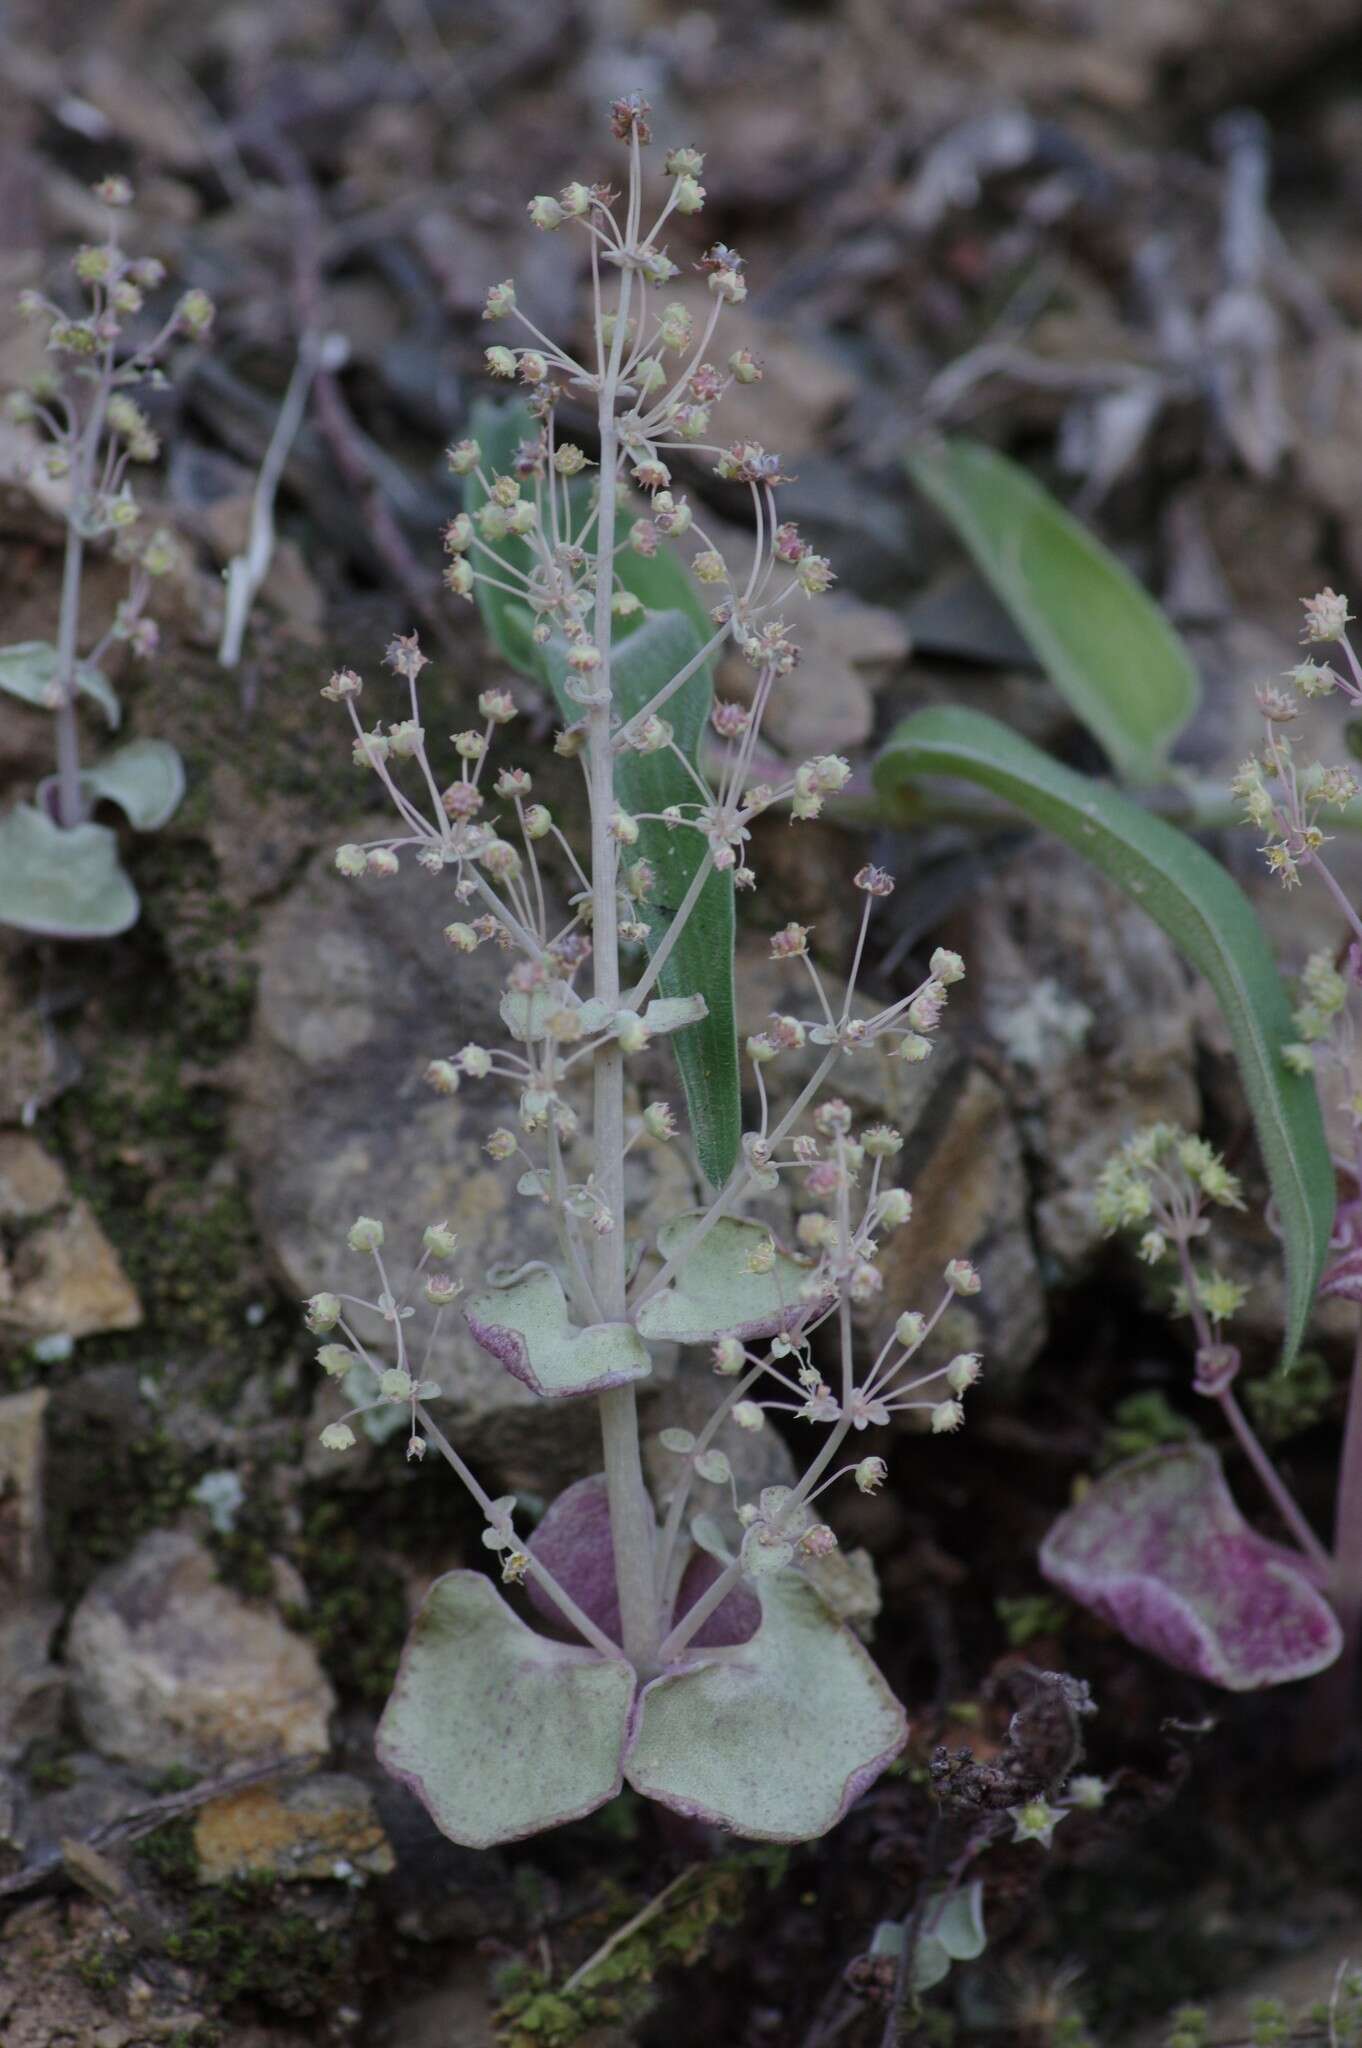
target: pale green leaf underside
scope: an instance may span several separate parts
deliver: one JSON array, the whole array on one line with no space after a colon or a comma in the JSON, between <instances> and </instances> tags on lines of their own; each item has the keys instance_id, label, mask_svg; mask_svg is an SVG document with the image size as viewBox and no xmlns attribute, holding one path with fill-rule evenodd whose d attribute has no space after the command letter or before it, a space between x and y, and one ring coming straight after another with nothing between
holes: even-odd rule
<instances>
[{"instance_id":1,"label":"pale green leaf underside","mask_svg":"<svg viewBox=\"0 0 1362 2048\"><path fill-rule=\"evenodd\" d=\"M534 1392L548 1399L598 1392L645 1378L651 1370L648 1349L631 1323L608 1323L581 1328L571 1321L562 1285L555 1271L539 1266L522 1273L507 1286L470 1297L465 1308L466 1323L479 1344Z\"/></svg>"},{"instance_id":2,"label":"pale green leaf underside","mask_svg":"<svg viewBox=\"0 0 1362 2048\"><path fill-rule=\"evenodd\" d=\"M185 787L185 774L182 760L175 748L163 741L149 738L130 742L85 771L81 779L101 798L117 803L135 830L154 831L166 823L181 802Z\"/></svg>"},{"instance_id":3,"label":"pale green leaf underside","mask_svg":"<svg viewBox=\"0 0 1362 2048\"><path fill-rule=\"evenodd\" d=\"M65 831L43 810L21 803L0 819L0 923L37 934L62 938L102 938L118 935L134 925L140 908L136 890L119 864L116 837L107 827L88 822Z\"/></svg>"},{"instance_id":4,"label":"pale green leaf underside","mask_svg":"<svg viewBox=\"0 0 1362 2048\"><path fill-rule=\"evenodd\" d=\"M876 785L889 798L905 782L932 776L957 777L981 785L1016 806L1032 821L1061 838L1143 907L1212 986L1228 1027L1281 1223L1287 1272L1283 1359L1295 1358L1310 1314L1335 1214L1335 1183L1313 1080L1289 1073L1281 1057L1282 1044L1294 1036L1287 997L1261 926L1246 896L1221 865L1192 840L1108 787L1061 766L994 720L969 710L935 708L916 714L898 726L876 764Z\"/></svg>"},{"instance_id":5,"label":"pale green leaf underside","mask_svg":"<svg viewBox=\"0 0 1362 2048\"><path fill-rule=\"evenodd\" d=\"M719 1825L748 1838L787 1842L811 1840L827 1832L902 1749L908 1730L902 1708L864 1648L848 1629L834 1621L812 1588L791 1572L759 1584L764 1619L750 1642L713 1654L695 1668L654 1680L642 1693L637 1735L625 1762L625 1775L636 1790L685 1815Z\"/></svg>"},{"instance_id":6,"label":"pale green leaf underside","mask_svg":"<svg viewBox=\"0 0 1362 2048\"><path fill-rule=\"evenodd\" d=\"M954 1961L976 1960L986 1949L986 1935L983 1917L983 1885L980 1879L953 1892L944 1902L940 1893L931 1896L925 1911L914 1957L914 1986L920 1993L945 1979Z\"/></svg>"},{"instance_id":7,"label":"pale green leaf underside","mask_svg":"<svg viewBox=\"0 0 1362 2048\"><path fill-rule=\"evenodd\" d=\"M58 657L56 648L48 642L30 641L0 648L0 690L45 709L55 709L58 701L56 687ZM75 670L77 689L98 702L111 728L117 728L121 718L121 708L115 692L102 672L89 663L77 662Z\"/></svg>"},{"instance_id":8,"label":"pale green leaf underside","mask_svg":"<svg viewBox=\"0 0 1362 2048\"><path fill-rule=\"evenodd\" d=\"M511 1611L490 1581L480 1573L456 1570L435 1582L408 1636L394 1688L377 1730L376 1750L381 1766L415 1793L446 1837L469 1848L484 1848L523 1837L588 1814L616 1795L621 1786L621 1757L636 1680L631 1666L580 1646L557 1643L534 1633Z\"/></svg>"},{"instance_id":9,"label":"pale green leaf underside","mask_svg":"<svg viewBox=\"0 0 1362 2048\"><path fill-rule=\"evenodd\" d=\"M714 1186L723 1183L735 1162L742 1127L733 981L734 906L731 876L711 873L691 917L659 978L660 995L671 998L701 993L708 1007L704 1020L676 1033L674 1046L701 1168ZM630 632L626 621L615 632L613 685L618 715L626 721L700 649L711 630L688 577L669 549L648 560L627 548L615 560L619 579L653 614ZM700 835L644 822L634 857L650 861L658 884L641 912L651 952L659 945L705 854ZM567 719L580 718L581 710L562 694L562 664L530 639L531 614L510 594L479 581L476 597L487 632L509 664L553 690ZM616 793L624 810L653 813L695 800L695 784L672 754L666 751L649 756L624 754L616 764ZM485 473L510 471L516 447L538 431L523 405L483 403L474 406L470 430L482 446ZM708 664L669 702L664 711L681 751L697 766L713 690ZM523 568L527 554L523 544L506 541L493 550L506 562ZM466 481L465 502L474 512L483 496L474 478ZM573 502L584 508L587 494L579 487Z\"/></svg>"},{"instance_id":10,"label":"pale green leaf underside","mask_svg":"<svg viewBox=\"0 0 1362 2048\"><path fill-rule=\"evenodd\" d=\"M1116 558L1021 467L983 445L964 438L921 443L905 457L911 478L952 526L1070 707L1102 744L1122 779L1137 784L1153 784L1163 775L1168 749L1195 710L1199 684L1188 651L1162 611Z\"/></svg>"},{"instance_id":11,"label":"pale green leaf underside","mask_svg":"<svg viewBox=\"0 0 1362 2048\"><path fill-rule=\"evenodd\" d=\"M771 1242L771 1233L762 1225L746 1219L720 1219L679 1269L673 1281L639 1310L636 1321L641 1334L650 1340L695 1344L711 1342L723 1335L734 1335L746 1341L771 1334L788 1325L804 1308L799 1291L810 1270L779 1250L769 1272L748 1271L748 1261ZM682 1248L700 1220L692 1214L673 1219L658 1232L658 1249L665 1261Z\"/></svg>"}]
</instances>

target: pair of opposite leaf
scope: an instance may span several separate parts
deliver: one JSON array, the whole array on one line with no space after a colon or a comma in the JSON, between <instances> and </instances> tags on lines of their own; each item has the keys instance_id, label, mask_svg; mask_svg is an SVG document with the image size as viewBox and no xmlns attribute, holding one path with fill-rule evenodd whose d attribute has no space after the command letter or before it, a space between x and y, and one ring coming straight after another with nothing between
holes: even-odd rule
<instances>
[{"instance_id":1,"label":"pair of opposite leaf","mask_svg":"<svg viewBox=\"0 0 1362 2048\"><path fill-rule=\"evenodd\" d=\"M120 863L115 832L90 818L66 828L54 816L56 777L40 782L34 804L20 803L0 818L0 922L39 935L60 938L99 938L117 936L135 924L140 907L136 890ZM166 823L184 795L184 770L178 753L165 742L146 738L128 743L80 775L87 811L103 800L117 804L135 830L152 831ZM33 640L0 648L0 690L42 708L54 710L58 657L52 644ZM99 703L112 730L121 722L120 702L104 674L88 662L76 664L76 690Z\"/></svg>"},{"instance_id":2,"label":"pair of opposite leaf","mask_svg":"<svg viewBox=\"0 0 1362 2048\"><path fill-rule=\"evenodd\" d=\"M413 1626L378 1734L379 1760L417 1794L447 1837L480 1848L576 1819L614 1798L624 1783L678 1812L760 1840L799 1841L823 1834L899 1752L908 1734L904 1713L862 1645L796 1572L740 1581L667 1670L643 1684L625 1659L538 1633L517 1616L485 1575L457 1570L435 1582ZM646 1338L697 1345L739 1331L748 1339L773 1335L796 1314L806 1269L780 1251L768 1271L750 1271L751 1254L770 1237L756 1222L725 1218L632 1323L575 1327L556 1273L537 1265L468 1302L467 1319L476 1339L527 1385L550 1398L605 1389L647 1375ZM600 1474L568 1489L549 1510L527 1546L612 1642L621 1635L606 1485ZM715 1526L697 1516L669 1623L684 1616L729 1560ZM658 1243L664 1259L681 1248L696 1219L686 1215L665 1226ZM531 1581L528 1596L551 1623L558 1612Z\"/></svg>"}]
</instances>

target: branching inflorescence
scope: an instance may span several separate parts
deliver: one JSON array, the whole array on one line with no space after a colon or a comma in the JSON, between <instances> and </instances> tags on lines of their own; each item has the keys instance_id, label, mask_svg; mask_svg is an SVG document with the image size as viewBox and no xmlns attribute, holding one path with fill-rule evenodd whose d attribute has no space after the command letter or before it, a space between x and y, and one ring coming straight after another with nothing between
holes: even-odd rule
<instances>
[{"instance_id":1,"label":"branching inflorescence","mask_svg":"<svg viewBox=\"0 0 1362 2048\"><path fill-rule=\"evenodd\" d=\"M624 1162L634 1146L671 1144L679 1123L664 1101L627 1114L630 1059L707 1015L703 989L660 996L659 981L711 875L753 888L752 820L777 807L809 820L849 776L847 762L824 755L764 784L752 780L765 707L799 657L785 610L828 589L833 570L777 512L781 460L750 441L725 447L707 438L725 389L762 374L748 350L710 361L723 310L745 297L742 258L717 245L701 261L712 303L705 321L648 295L680 274L659 239L669 220L702 208L701 157L685 148L666 157L667 201L645 226L642 164L649 110L637 95L614 104L613 131L629 152L627 195L578 184L529 205L536 226L584 235L595 311L587 362L535 328L508 279L488 292L487 318L518 324L528 341L487 350L489 371L524 386L537 429L506 474L488 473L476 441L457 442L449 461L482 495L446 529L448 588L469 599L482 578L527 609L536 646L554 653L571 716L554 749L581 764L591 820L589 848L575 848L520 766L493 761L518 715L507 689L482 692L477 726L454 735L455 779L437 771L421 713L422 654L413 636L395 640L385 658L405 692L399 718L364 729L355 672L337 673L322 694L347 706L356 762L374 772L399 816L396 834L336 853L343 875L393 877L406 854L451 888L457 912L444 934L456 957L490 946L506 956L503 1047L473 1044L431 1061L426 1080L441 1094L490 1079L510 1085L516 1108L486 1146L550 1218L558 1255L491 1284L453 1277L460 1249L444 1225L431 1225L410 1278L390 1275L380 1220L359 1218L348 1242L374 1262L373 1297L319 1293L307 1306L323 1369L352 1383L357 1359L370 1375L372 1404L407 1408L409 1457L437 1449L478 1499L500 1567L574 1643L531 1634L480 1575L455 1572L437 1584L416 1624L379 1746L454 1837L479 1843L531 1831L610 1797L624 1769L641 1791L751 1834L790 1838L822 1831L903 1743L902 1713L862 1650L826 1613L799 1568L835 1544L819 1503L840 1478L873 1492L887 1472L863 1433L916 1409L933 1431L954 1431L981 1366L973 1353L927 1369L919 1357L950 1302L980 1287L967 1260L951 1260L929 1312L905 1311L866 1370L858 1361L852 1313L879 1300L881 1239L910 1222L911 1196L888 1178L903 1138L884 1123L858 1129L835 1087L838 1066L876 1047L908 1062L926 1057L961 960L942 948L914 992L873 1011L857 998L869 919L894 882L873 865L855 876L863 909L847 993L835 1002L796 922L773 935L770 952L808 977L806 1014L779 1014L746 1042L758 1111L730 1173L705 1206L670 1220L644 1253L630 1234ZM542 1397L595 1396L601 1416L604 1472L563 1495L533 1536L518 1528L514 1499L490 1499L431 1415L430 1362L445 1313L457 1300L476 1342ZM626 550L646 558L682 534L700 544L692 569L713 600L709 638L646 701L621 715L611 669L643 607L618 574ZM718 1379L715 1414L700 1432L664 1431L677 1473L660 1523L643 1476L635 1395L654 1345L705 1346ZM556 1675L559 1703L589 1677L598 1694L571 1724L579 1770L560 1783L543 1750L491 1804L478 1757L533 1710L528 1690ZM672 480L674 453L705 456L748 496L757 536L751 573L736 578ZM814 1428L818 1444L801 1478L744 1501L717 1437L726 1424L757 1431L774 1411ZM665 714L727 644L751 665L750 701L713 705L714 786L698 772ZM697 839L695 875L665 930L643 917L655 877L637 844L644 826ZM627 754L672 756L692 794L654 813L623 809L616 768ZM806 1206L789 1252L743 1206L792 1182ZM558 435L557 410L565 391L596 405L599 457ZM769 1084L773 1068L813 1048L813 1071L785 1108ZM695 1488L736 1511L734 1550ZM359 1410L326 1428L324 1443L345 1450ZM420 1346L409 1332L420 1304L434 1313ZM590 1079L589 1130L572 1096Z\"/></svg>"},{"instance_id":2,"label":"branching inflorescence","mask_svg":"<svg viewBox=\"0 0 1362 2048\"><path fill-rule=\"evenodd\" d=\"M161 440L134 393L165 388L164 360L176 338L200 340L212 324L214 305L202 290L183 291L158 320L150 309L166 284L165 266L155 257L133 257L123 245L121 222L134 197L127 180L111 175L93 189L108 222L105 240L79 248L71 266L84 303L76 315L35 289L20 294L21 313L46 325L49 366L25 388L9 394L6 416L41 437L31 466L62 494L65 549L56 639L0 647L0 688L53 711L56 725L56 773L40 788L38 805L18 805L0 823L0 922L59 937L105 937L126 929L137 917L137 894L118 864L113 834L91 820L97 801L113 800L138 829L154 829L171 815L183 791L183 770L175 751L163 741L142 739L82 770L76 705L83 694L98 702L112 726L120 722L120 703L100 665L121 644L143 659L155 655L160 635L147 610L154 583L175 565L175 543L164 529L149 533L131 482L137 466L157 461ZM82 588L88 548L107 546L128 570L128 593L101 634L82 652Z\"/></svg>"}]
</instances>

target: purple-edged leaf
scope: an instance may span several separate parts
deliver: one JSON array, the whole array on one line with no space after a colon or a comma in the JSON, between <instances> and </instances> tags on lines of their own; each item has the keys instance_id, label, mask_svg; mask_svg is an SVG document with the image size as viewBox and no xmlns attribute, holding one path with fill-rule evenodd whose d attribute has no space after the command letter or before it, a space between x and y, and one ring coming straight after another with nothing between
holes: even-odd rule
<instances>
[{"instance_id":1,"label":"purple-edged leaf","mask_svg":"<svg viewBox=\"0 0 1362 2048\"><path fill-rule=\"evenodd\" d=\"M0 819L0 922L29 932L59 938L105 938L122 934L137 921L139 897L119 862L116 835L105 826L88 822L64 829L45 811L21 802Z\"/></svg>"},{"instance_id":2,"label":"purple-edged leaf","mask_svg":"<svg viewBox=\"0 0 1362 2048\"><path fill-rule=\"evenodd\" d=\"M1113 1469L1051 1528L1040 1551L1040 1568L1050 1581L1113 1625L1130 1641L1175 1667L1235 1692L1258 1689L1311 1675L1332 1663L1339 1654L1342 1632L1329 1606L1288 1552L1255 1533L1245 1522L1228 1490L1217 1455L1203 1444L1156 1448Z\"/></svg>"},{"instance_id":3,"label":"purple-edged leaf","mask_svg":"<svg viewBox=\"0 0 1362 2048\"><path fill-rule=\"evenodd\" d=\"M728 1218L718 1221L679 1268L672 1282L644 1304L636 1316L637 1327L648 1340L700 1344L731 1334L746 1342L777 1333L825 1304L802 1302L799 1291L809 1276L809 1268L778 1249L769 1270L750 1270L754 1252L761 1256L773 1241L766 1227L748 1219ZM658 1236L658 1248L665 1261L683 1249L699 1218L685 1214L664 1225Z\"/></svg>"},{"instance_id":4,"label":"purple-edged leaf","mask_svg":"<svg viewBox=\"0 0 1362 2048\"><path fill-rule=\"evenodd\" d=\"M476 1572L455 1570L435 1582L415 1620L376 1736L376 1753L383 1768L410 1788L448 1839L478 1849L526 1836L588 1814L616 1795L621 1787L621 1760L635 1687L634 1671L622 1660L605 1659L589 1648L552 1641L534 1633L510 1610L488 1578Z\"/></svg>"},{"instance_id":5,"label":"purple-edged leaf","mask_svg":"<svg viewBox=\"0 0 1362 2048\"><path fill-rule=\"evenodd\" d=\"M645 1377L651 1372L647 1348L631 1323L605 1323L581 1328L571 1321L562 1284L552 1269L540 1266L527 1270L506 1286L471 1297L465 1308L466 1323L477 1342L531 1390L548 1399L605 1391Z\"/></svg>"},{"instance_id":6,"label":"purple-edged leaf","mask_svg":"<svg viewBox=\"0 0 1362 2048\"><path fill-rule=\"evenodd\" d=\"M621 1615L612 1548L607 1485L604 1474L595 1474L574 1483L556 1498L528 1540L527 1547L593 1622L615 1641L621 1641ZM532 1577L524 1583L531 1603L545 1619L561 1627L563 1614L543 1589Z\"/></svg>"},{"instance_id":7,"label":"purple-edged leaf","mask_svg":"<svg viewBox=\"0 0 1362 2048\"><path fill-rule=\"evenodd\" d=\"M792 1573L761 1582L762 1626L747 1644L710 1653L652 1681L643 1690L624 1773L636 1790L674 1810L756 1839L792 1842L816 1838L830 1829L901 1750L908 1733L903 1709L855 1635L832 1618L812 1588Z\"/></svg>"},{"instance_id":8,"label":"purple-edged leaf","mask_svg":"<svg viewBox=\"0 0 1362 2048\"><path fill-rule=\"evenodd\" d=\"M621 1641L621 1616L612 1548L607 1486L603 1473L575 1482L555 1499L526 1545L585 1613L613 1640ZM692 1640L697 1648L743 1643L755 1633L762 1617L755 1597L746 1585L738 1585L701 1626ZM696 1551L682 1574L674 1618L679 1620L709 1587L722 1567L717 1559ZM534 1579L524 1582L531 1603L551 1624L562 1625L561 1611Z\"/></svg>"}]
</instances>

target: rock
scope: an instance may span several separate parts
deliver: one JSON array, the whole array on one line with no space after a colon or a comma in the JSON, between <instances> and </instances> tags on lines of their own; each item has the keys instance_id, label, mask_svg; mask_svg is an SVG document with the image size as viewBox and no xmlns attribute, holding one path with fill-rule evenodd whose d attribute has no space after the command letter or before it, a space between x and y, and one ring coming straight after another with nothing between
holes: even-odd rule
<instances>
[{"instance_id":1,"label":"rock","mask_svg":"<svg viewBox=\"0 0 1362 2048\"><path fill-rule=\"evenodd\" d=\"M44 1418L49 1398L46 1390L36 1388L0 1399L0 1588L7 1590L27 1589L46 1584L47 1574L43 1518Z\"/></svg>"},{"instance_id":2,"label":"rock","mask_svg":"<svg viewBox=\"0 0 1362 2048\"><path fill-rule=\"evenodd\" d=\"M63 1169L30 1135L0 1130L0 1332L23 1345L45 1336L81 1336L136 1327L142 1320L142 1307L94 1213L83 1199L73 1198ZM15 1243L5 1244L17 1224L23 1228Z\"/></svg>"},{"instance_id":3,"label":"rock","mask_svg":"<svg viewBox=\"0 0 1362 2048\"><path fill-rule=\"evenodd\" d=\"M18 1761L33 1740L55 1735L59 1729L65 1676L48 1658L49 1643L61 1616L61 1609L45 1597L49 1578L43 1509L44 1415L49 1400L45 1390L35 1389L0 1399L0 1761Z\"/></svg>"},{"instance_id":4,"label":"rock","mask_svg":"<svg viewBox=\"0 0 1362 2048\"><path fill-rule=\"evenodd\" d=\"M29 1798L24 1823L25 1847L30 1859L57 1849L64 1838L84 1839L109 1823L118 1821L147 1803L147 1792L132 1773L87 1751L62 1756L59 1782Z\"/></svg>"},{"instance_id":5,"label":"rock","mask_svg":"<svg viewBox=\"0 0 1362 2048\"><path fill-rule=\"evenodd\" d=\"M238 1759L280 1752L289 1756L325 1752L334 1695L311 1645L287 1629L274 1612L219 1585L209 1551L188 1536L165 1528L144 1537L128 1560L101 1573L77 1607L66 1644L75 1708L86 1738L102 1755L157 1772L173 1765L206 1772Z\"/></svg>"},{"instance_id":6,"label":"rock","mask_svg":"<svg viewBox=\"0 0 1362 2048\"><path fill-rule=\"evenodd\" d=\"M1201 1119L1196 1081L1196 1002L1193 980L1170 941L1139 906L1062 847L1031 845L977 893L949 937L967 962L967 980L959 992L960 1008L980 1023L1001 1064L1008 1101L1021 1120L1036 1179L1035 1223L1039 1245L1067 1279L1079 1276L1103 1236L1093 1209L1093 1186L1103 1161L1135 1128L1168 1119L1196 1129Z\"/></svg>"},{"instance_id":7,"label":"rock","mask_svg":"<svg viewBox=\"0 0 1362 2048\"><path fill-rule=\"evenodd\" d=\"M557 1254L547 1212L515 1194L515 1168L494 1165L483 1148L492 1129L506 1121L508 1096L502 1083L466 1084L454 1098L435 1096L421 1079L428 1061L473 1040L493 1047L506 1041L498 1010L507 958L490 947L455 957L441 937L454 908L448 892L413 868L387 884L344 883L324 859L264 920L257 1027L241 1071L246 1099L237 1134L250 1168L259 1229L289 1290L300 1298L324 1287L369 1286L366 1263L345 1249L345 1231L359 1213L382 1218L395 1259L413 1254L426 1224L447 1220L466 1248L455 1268L461 1276ZM456 1314L429 1364L444 1390L441 1423L475 1462L494 1466L510 1484L546 1489L594 1468L599 1458L593 1403L542 1403L476 1347ZM637 1147L630 1160L631 1221L645 1229L693 1200L689 1174L675 1148ZM342 1463L313 1443L309 1469L337 1476ZM326 1385L318 1390L319 1411L338 1396ZM356 1477L361 1471L353 1451L345 1462Z\"/></svg>"},{"instance_id":8,"label":"rock","mask_svg":"<svg viewBox=\"0 0 1362 2048\"><path fill-rule=\"evenodd\" d=\"M0 935L0 1125L22 1123L52 1100L59 1086L59 1041L36 1004L24 991L16 965L7 958L14 935Z\"/></svg>"},{"instance_id":9,"label":"rock","mask_svg":"<svg viewBox=\"0 0 1362 2048\"><path fill-rule=\"evenodd\" d=\"M48 1647L62 1616L61 1606L26 1593L12 1600L0 1614L0 1763L18 1761L34 1741L56 1737L60 1729L65 1689L65 1673L50 1660Z\"/></svg>"},{"instance_id":10,"label":"rock","mask_svg":"<svg viewBox=\"0 0 1362 2048\"><path fill-rule=\"evenodd\" d=\"M1356 1971L1362 1951L1362 1924L1353 1895L1342 1890L1307 1890L1303 1897L1299 1887L1293 1895L1290 1932L1280 1934L1281 1946L1291 1951L1250 1975L1242 1984L1195 2002L1204 2008L1206 2019L1204 2038L1209 2043L1236 2043L1279 2038L1275 2033L1259 2032L1254 2023L1260 2001L1276 2001L1285 2007L1291 2039L1308 2037L1302 2030L1314 2007L1328 2008L1343 1975ZM1170 2037L1171 2015L1159 2022L1135 2029L1130 2037L1130 2048L1165 2048ZM1217 1916L1217 1902L1204 1896L1195 1902L1208 1931ZM1343 2041L1351 2036L1329 2027L1307 2030L1315 2039Z\"/></svg>"},{"instance_id":11,"label":"rock","mask_svg":"<svg viewBox=\"0 0 1362 2048\"><path fill-rule=\"evenodd\" d=\"M378 2022L372 2038L373 2048L461 2048L494 2048L499 2036L495 2023L496 2004L486 1985L487 1968L479 1957L460 1957L442 1985L401 2002Z\"/></svg>"},{"instance_id":12,"label":"rock","mask_svg":"<svg viewBox=\"0 0 1362 2048\"><path fill-rule=\"evenodd\" d=\"M375 1810L371 1791L358 1779L342 1774L321 1774L293 1783L266 1783L246 1788L207 1803L197 1814L193 1836L201 1883L220 1884L234 1876L267 1870L281 1880L351 1878L354 1874L385 1875L395 1869L395 1858Z\"/></svg>"},{"instance_id":13,"label":"rock","mask_svg":"<svg viewBox=\"0 0 1362 2048\"><path fill-rule=\"evenodd\" d=\"M829 556L843 588L871 602L897 603L920 570L920 553L907 507L907 489L891 490L834 456L801 456L797 474L780 492L777 505L781 518L796 523L812 546Z\"/></svg>"}]
</instances>

